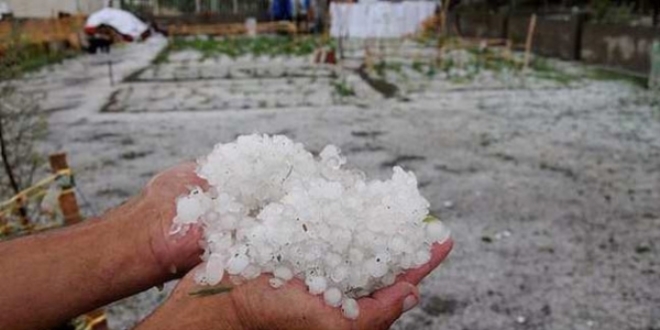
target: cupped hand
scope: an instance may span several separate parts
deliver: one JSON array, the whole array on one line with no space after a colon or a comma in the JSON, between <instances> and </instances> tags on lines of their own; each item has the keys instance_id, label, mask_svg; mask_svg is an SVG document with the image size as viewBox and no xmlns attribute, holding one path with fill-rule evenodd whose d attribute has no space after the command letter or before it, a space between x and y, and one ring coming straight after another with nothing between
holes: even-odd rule
<instances>
[{"instance_id":1,"label":"cupped hand","mask_svg":"<svg viewBox=\"0 0 660 330\"><path fill-rule=\"evenodd\" d=\"M148 232L149 246L155 262L172 277L181 276L186 273L201 261L199 257L202 252L199 243L202 236L201 228L193 226L183 233L172 235L171 230L173 220L176 214L176 200L179 196L188 194L192 188L198 186L206 189L207 184L205 180L198 177L195 172L196 164L191 162L173 167L158 174L147 184L139 197L128 203L125 207L135 210L139 218L145 220Z\"/></svg>"},{"instance_id":2,"label":"cupped hand","mask_svg":"<svg viewBox=\"0 0 660 330\"><path fill-rule=\"evenodd\" d=\"M192 271L182 279L168 300L138 327L139 330L160 329L192 329L201 330L224 329L240 329L244 330L261 329L285 329L289 330L302 329L328 330L355 329L387 329L406 311L418 304L419 298L417 284L440 264L452 250L453 242L449 240L443 244L435 244L432 248L432 257L429 263L400 275L395 284L377 291L370 296L358 299L360 313L356 321L344 318L340 309L326 306L321 296L312 296L300 280L294 279L278 289L273 289L269 284L270 275L263 275L258 278L233 287L229 292L206 296L198 296L189 294L200 288L194 283ZM232 286L229 280L225 279L221 285Z\"/></svg>"}]
</instances>

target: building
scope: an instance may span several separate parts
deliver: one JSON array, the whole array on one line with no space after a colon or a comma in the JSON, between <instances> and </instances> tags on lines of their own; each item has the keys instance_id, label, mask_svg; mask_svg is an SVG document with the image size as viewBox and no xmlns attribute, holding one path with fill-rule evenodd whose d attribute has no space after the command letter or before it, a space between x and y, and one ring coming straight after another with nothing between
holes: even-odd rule
<instances>
[{"instance_id":1,"label":"building","mask_svg":"<svg viewBox=\"0 0 660 330\"><path fill-rule=\"evenodd\" d=\"M96 11L112 3L112 0L0 0L0 2L4 2L11 10L15 18L43 18L56 17L61 13L72 14L88 14Z\"/></svg>"}]
</instances>

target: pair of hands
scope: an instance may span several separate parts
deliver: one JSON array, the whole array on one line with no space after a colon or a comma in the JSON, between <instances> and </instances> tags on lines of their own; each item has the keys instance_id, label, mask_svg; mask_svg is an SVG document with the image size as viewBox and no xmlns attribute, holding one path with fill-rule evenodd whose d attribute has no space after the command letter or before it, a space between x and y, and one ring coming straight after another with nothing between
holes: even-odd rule
<instances>
[{"instance_id":1,"label":"pair of hands","mask_svg":"<svg viewBox=\"0 0 660 330\"><path fill-rule=\"evenodd\" d=\"M149 238L153 259L162 269L176 277L186 274L179 283L167 301L138 326L137 330L162 329L195 329L199 330L214 329L387 329L406 311L418 304L420 298L417 286L420 281L438 266L450 252L453 244L451 240L441 245L437 244L432 247L432 257L428 264L400 275L395 284L358 300L361 315L354 322L343 317L340 310L324 304L322 297L310 295L302 281L295 279L278 289L272 289L268 283L269 276L264 275L235 287L229 292L210 296L193 296L189 294L198 288L193 279L194 267L199 263L201 231L198 227L188 231L185 236L171 236L169 232L175 213L175 198L188 192L191 186L205 186L205 182L194 174L195 164L189 163L175 167L156 176L147 186L140 197L125 206L139 208L141 214L150 219ZM226 278L221 285L233 286Z\"/></svg>"}]
</instances>

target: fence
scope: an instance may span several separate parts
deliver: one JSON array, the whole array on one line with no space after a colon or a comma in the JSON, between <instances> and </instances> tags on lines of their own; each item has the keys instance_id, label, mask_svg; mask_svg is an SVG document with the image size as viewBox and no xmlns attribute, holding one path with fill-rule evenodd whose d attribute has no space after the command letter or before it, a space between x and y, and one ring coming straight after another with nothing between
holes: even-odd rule
<instances>
[{"instance_id":1,"label":"fence","mask_svg":"<svg viewBox=\"0 0 660 330\"><path fill-rule=\"evenodd\" d=\"M190 24L211 23L233 23L244 22L247 17L254 17L261 21L270 20L269 0L122 0L120 6L124 9L136 12L143 16L152 19L163 20L163 23L173 23L171 22Z\"/></svg>"},{"instance_id":2,"label":"fence","mask_svg":"<svg viewBox=\"0 0 660 330\"><path fill-rule=\"evenodd\" d=\"M537 26L532 45L532 50L538 54L570 60L580 60L586 63L605 66L629 72L634 74L648 76L651 68L650 54L653 41L660 41L660 28L646 27L636 27L613 24L599 24L588 22L583 14L575 14L562 19L545 17L538 17ZM455 14L451 21L456 23L455 29L449 30L458 30L463 36L485 38L508 38L519 46L526 38L530 16L510 15L512 16L467 13L465 14Z\"/></svg>"},{"instance_id":3,"label":"fence","mask_svg":"<svg viewBox=\"0 0 660 330\"><path fill-rule=\"evenodd\" d=\"M75 193L75 182L71 170L68 166L65 154L57 154L49 156L52 174L4 202L0 203L0 238L27 234L58 227L74 224L82 221Z\"/></svg>"},{"instance_id":4,"label":"fence","mask_svg":"<svg viewBox=\"0 0 660 330\"><path fill-rule=\"evenodd\" d=\"M63 46L78 49L82 47L80 34L84 26L85 20L84 16L74 16L65 18L18 20L0 21L0 52L18 41L23 44L30 45L44 45L44 47L54 47L54 44L63 44Z\"/></svg>"}]
</instances>

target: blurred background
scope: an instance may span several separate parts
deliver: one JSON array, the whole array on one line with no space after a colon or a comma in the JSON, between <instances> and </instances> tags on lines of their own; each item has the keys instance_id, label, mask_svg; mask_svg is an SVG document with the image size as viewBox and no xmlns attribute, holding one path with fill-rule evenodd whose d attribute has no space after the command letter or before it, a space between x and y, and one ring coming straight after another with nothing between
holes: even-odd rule
<instances>
[{"instance_id":1,"label":"blurred background","mask_svg":"<svg viewBox=\"0 0 660 330\"><path fill-rule=\"evenodd\" d=\"M445 1L215 0L0 0L0 241L68 225L97 216L132 197L154 175L169 166L207 154L216 143L228 143L240 135L253 133L284 134L318 153L327 143L339 146L352 166L362 169L371 178L387 178L395 164L415 172L434 213L452 229L456 246L449 259L423 283L421 306L403 316L393 329L660 329L660 26L660 0L449 0ZM153 310L165 298L173 284L156 288L73 320L61 329L129 329Z\"/></svg>"}]
</instances>

